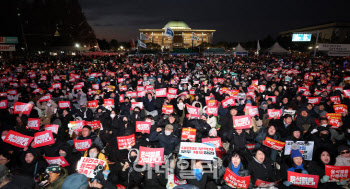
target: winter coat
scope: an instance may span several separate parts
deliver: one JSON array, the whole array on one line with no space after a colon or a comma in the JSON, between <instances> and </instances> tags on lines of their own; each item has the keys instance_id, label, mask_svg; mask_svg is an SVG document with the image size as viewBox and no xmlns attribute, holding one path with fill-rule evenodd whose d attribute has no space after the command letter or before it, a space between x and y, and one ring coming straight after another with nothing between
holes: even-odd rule
<instances>
[{"instance_id":1,"label":"winter coat","mask_svg":"<svg viewBox=\"0 0 350 189\"><path fill-rule=\"evenodd\" d=\"M173 133L168 136L165 135L164 131L159 132L159 133L155 131L150 134L149 139L150 142L154 141L158 141L158 147L160 148L164 148L164 155L168 155L173 152L175 148L180 142L179 138L174 135Z\"/></svg>"},{"instance_id":2,"label":"winter coat","mask_svg":"<svg viewBox=\"0 0 350 189\"><path fill-rule=\"evenodd\" d=\"M64 168L61 168L61 172L58 179L48 185L47 189L61 189L64 181L68 175L68 171Z\"/></svg>"},{"instance_id":3,"label":"winter coat","mask_svg":"<svg viewBox=\"0 0 350 189\"><path fill-rule=\"evenodd\" d=\"M262 163L258 162L255 158L255 157L249 162L248 167L249 173L251 176L251 182L254 183L255 183L257 179L258 179L269 182L273 182L277 180L274 168L272 162L268 159L264 159L266 160Z\"/></svg>"}]
</instances>

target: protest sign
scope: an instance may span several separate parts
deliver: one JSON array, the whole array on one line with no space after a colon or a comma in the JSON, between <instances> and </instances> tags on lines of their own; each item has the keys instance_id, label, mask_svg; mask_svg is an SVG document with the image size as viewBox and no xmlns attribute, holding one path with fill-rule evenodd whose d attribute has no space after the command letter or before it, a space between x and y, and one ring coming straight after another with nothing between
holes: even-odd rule
<instances>
[{"instance_id":1,"label":"protest sign","mask_svg":"<svg viewBox=\"0 0 350 189\"><path fill-rule=\"evenodd\" d=\"M165 114L169 114L173 113L173 105L163 105L162 108L162 113Z\"/></svg>"},{"instance_id":2,"label":"protest sign","mask_svg":"<svg viewBox=\"0 0 350 189\"><path fill-rule=\"evenodd\" d=\"M7 102L9 101L5 100L1 100L0 103L0 109L7 109Z\"/></svg>"},{"instance_id":3,"label":"protest sign","mask_svg":"<svg viewBox=\"0 0 350 189\"><path fill-rule=\"evenodd\" d=\"M296 111L297 110L290 110L284 109L283 112L283 116L285 116L287 114L291 115L293 120L294 120L295 115Z\"/></svg>"},{"instance_id":4,"label":"protest sign","mask_svg":"<svg viewBox=\"0 0 350 189\"><path fill-rule=\"evenodd\" d=\"M340 104L341 102L340 97L338 96L331 96L330 99L333 104Z\"/></svg>"},{"instance_id":5,"label":"protest sign","mask_svg":"<svg viewBox=\"0 0 350 189\"><path fill-rule=\"evenodd\" d=\"M33 106L33 105L28 103L16 102L14 105L14 114L18 114L22 113L26 115L29 115Z\"/></svg>"},{"instance_id":6,"label":"protest sign","mask_svg":"<svg viewBox=\"0 0 350 189\"><path fill-rule=\"evenodd\" d=\"M169 94L173 94L176 95L177 93L177 89L175 88L168 88L168 92Z\"/></svg>"},{"instance_id":7,"label":"protest sign","mask_svg":"<svg viewBox=\"0 0 350 189\"><path fill-rule=\"evenodd\" d=\"M272 99L272 103L275 104L276 104L277 100L276 102L277 97L275 96L265 96L265 100Z\"/></svg>"},{"instance_id":8,"label":"protest sign","mask_svg":"<svg viewBox=\"0 0 350 189\"><path fill-rule=\"evenodd\" d=\"M196 129L192 128L188 127L190 128L182 128L181 140L186 141L186 140L190 140L190 141L194 142L196 138Z\"/></svg>"},{"instance_id":9,"label":"protest sign","mask_svg":"<svg viewBox=\"0 0 350 189\"><path fill-rule=\"evenodd\" d=\"M114 99L104 99L104 106L106 107L110 107L114 106Z\"/></svg>"},{"instance_id":10,"label":"protest sign","mask_svg":"<svg viewBox=\"0 0 350 189\"><path fill-rule=\"evenodd\" d=\"M143 102L131 102L131 110L134 110L135 107L139 107L142 111L143 107Z\"/></svg>"},{"instance_id":11,"label":"protest sign","mask_svg":"<svg viewBox=\"0 0 350 189\"><path fill-rule=\"evenodd\" d=\"M50 125L45 125L44 127L45 131L51 131L53 133L57 134L58 132L59 125L55 124L48 124Z\"/></svg>"},{"instance_id":12,"label":"protest sign","mask_svg":"<svg viewBox=\"0 0 350 189\"><path fill-rule=\"evenodd\" d=\"M264 141L263 140L263 145L267 146L268 147L276 150L281 151L285 145L285 142L282 142L277 140L271 139L273 138L266 137Z\"/></svg>"},{"instance_id":13,"label":"protest sign","mask_svg":"<svg viewBox=\"0 0 350 189\"><path fill-rule=\"evenodd\" d=\"M151 124L151 122L143 121L136 121L136 132L142 132L150 134Z\"/></svg>"},{"instance_id":14,"label":"protest sign","mask_svg":"<svg viewBox=\"0 0 350 189\"><path fill-rule=\"evenodd\" d=\"M252 127L251 117L249 115L246 115L242 116L233 116L233 127L236 129L249 129L251 125Z\"/></svg>"},{"instance_id":15,"label":"protest sign","mask_svg":"<svg viewBox=\"0 0 350 189\"><path fill-rule=\"evenodd\" d=\"M27 124L27 128L29 129L38 130L40 129L40 119L38 118L28 118Z\"/></svg>"},{"instance_id":16,"label":"protest sign","mask_svg":"<svg viewBox=\"0 0 350 189\"><path fill-rule=\"evenodd\" d=\"M135 134L134 134L127 136L123 136L117 137L118 149L120 150L130 148L136 144L135 139Z\"/></svg>"},{"instance_id":17,"label":"protest sign","mask_svg":"<svg viewBox=\"0 0 350 189\"><path fill-rule=\"evenodd\" d=\"M251 116L257 116L255 115L259 116L259 114L258 107L256 106L246 106L246 107L248 110L248 115Z\"/></svg>"},{"instance_id":18,"label":"protest sign","mask_svg":"<svg viewBox=\"0 0 350 189\"><path fill-rule=\"evenodd\" d=\"M152 166L152 167L156 164L160 165L163 163L164 153L164 148L149 148L141 146L140 145L139 151L139 155L138 164L140 165L144 165L148 164Z\"/></svg>"},{"instance_id":19,"label":"protest sign","mask_svg":"<svg viewBox=\"0 0 350 189\"><path fill-rule=\"evenodd\" d=\"M52 131L41 131L43 132L38 132L34 134L34 144L33 148L34 148L50 145L55 143L55 141L52 134Z\"/></svg>"},{"instance_id":20,"label":"protest sign","mask_svg":"<svg viewBox=\"0 0 350 189\"><path fill-rule=\"evenodd\" d=\"M234 173L229 169L227 168L224 175L223 179L229 187L234 188L249 188L250 176L242 177L239 176Z\"/></svg>"},{"instance_id":21,"label":"protest sign","mask_svg":"<svg viewBox=\"0 0 350 189\"><path fill-rule=\"evenodd\" d=\"M339 128L341 124L342 118L342 114L338 113L326 113L326 116L328 120L328 124L332 126L332 128Z\"/></svg>"},{"instance_id":22,"label":"protest sign","mask_svg":"<svg viewBox=\"0 0 350 189\"><path fill-rule=\"evenodd\" d=\"M200 117L199 112L199 108L192 106L188 104L186 104L187 112L192 116L196 117Z\"/></svg>"},{"instance_id":23,"label":"protest sign","mask_svg":"<svg viewBox=\"0 0 350 189\"><path fill-rule=\"evenodd\" d=\"M60 109L64 109L69 108L70 109L71 108L70 101L59 101L58 104Z\"/></svg>"},{"instance_id":24,"label":"protest sign","mask_svg":"<svg viewBox=\"0 0 350 189\"><path fill-rule=\"evenodd\" d=\"M90 108L97 108L98 106L98 101L96 100L91 100L93 101L88 101L87 107Z\"/></svg>"},{"instance_id":25,"label":"protest sign","mask_svg":"<svg viewBox=\"0 0 350 189\"><path fill-rule=\"evenodd\" d=\"M317 188L318 183L319 179L319 177L318 175L314 175L298 173L294 172L288 171L288 182L290 182L294 185L304 187L313 188Z\"/></svg>"},{"instance_id":26,"label":"protest sign","mask_svg":"<svg viewBox=\"0 0 350 189\"><path fill-rule=\"evenodd\" d=\"M78 151L85 151L89 149L87 148L90 148L92 144L91 139L82 140L78 140L74 139L74 148Z\"/></svg>"},{"instance_id":27,"label":"protest sign","mask_svg":"<svg viewBox=\"0 0 350 189\"><path fill-rule=\"evenodd\" d=\"M155 96L158 97L167 97L167 88L162 88L160 89L156 89L155 92Z\"/></svg>"},{"instance_id":28,"label":"protest sign","mask_svg":"<svg viewBox=\"0 0 350 189\"><path fill-rule=\"evenodd\" d=\"M203 143L185 142L181 142L180 145L180 149L179 154L182 156L179 158L183 159L187 159L206 160L212 160L216 157L216 153L214 145L215 144Z\"/></svg>"},{"instance_id":29,"label":"protest sign","mask_svg":"<svg viewBox=\"0 0 350 189\"><path fill-rule=\"evenodd\" d=\"M291 147L295 142L298 145L299 149L299 150L303 156L303 159L311 161L313 156L314 142L315 141L308 141L307 143L304 141L295 141L297 142L290 141L286 141L284 152L284 155L290 155L291 151Z\"/></svg>"},{"instance_id":30,"label":"protest sign","mask_svg":"<svg viewBox=\"0 0 350 189\"><path fill-rule=\"evenodd\" d=\"M80 161L78 162L77 169L79 174L83 174L87 176L89 178L95 178L96 173L95 170L95 169L97 165L101 165L103 167L105 166L106 162L102 160L94 158L85 157L81 157Z\"/></svg>"},{"instance_id":31,"label":"protest sign","mask_svg":"<svg viewBox=\"0 0 350 189\"><path fill-rule=\"evenodd\" d=\"M75 131L79 131L78 132L82 131L83 125L84 127L85 121L83 120L79 120L81 121L70 121L68 125L69 128Z\"/></svg>"},{"instance_id":32,"label":"protest sign","mask_svg":"<svg viewBox=\"0 0 350 189\"><path fill-rule=\"evenodd\" d=\"M335 104L337 105L333 105L333 106L335 113L346 113L347 114L348 113L348 109L347 105L341 104Z\"/></svg>"},{"instance_id":33,"label":"protest sign","mask_svg":"<svg viewBox=\"0 0 350 189\"><path fill-rule=\"evenodd\" d=\"M52 97L52 95L51 94L47 94L43 96L39 99L39 102L45 102L49 101Z\"/></svg>"},{"instance_id":34,"label":"protest sign","mask_svg":"<svg viewBox=\"0 0 350 189\"><path fill-rule=\"evenodd\" d=\"M12 130L10 130L3 141L6 143L10 144L17 147L22 148L28 147L34 138L34 137L29 136L21 134L21 133L16 132Z\"/></svg>"},{"instance_id":35,"label":"protest sign","mask_svg":"<svg viewBox=\"0 0 350 189\"><path fill-rule=\"evenodd\" d=\"M206 114L209 115L218 116L218 106L207 106L206 110Z\"/></svg>"},{"instance_id":36,"label":"protest sign","mask_svg":"<svg viewBox=\"0 0 350 189\"><path fill-rule=\"evenodd\" d=\"M273 186L278 185L278 184L281 180L274 182L269 182L258 179L257 179L255 183L255 185L261 188L269 188Z\"/></svg>"},{"instance_id":37,"label":"protest sign","mask_svg":"<svg viewBox=\"0 0 350 189\"><path fill-rule=\"evenodd\" d=\"M225 108L227 108L229 106L227 105L234 106L236 105L234 97L229 97L231 98L226 99L221 102L222 103L222 107Z\"/></svg>"},{"instance_id":38,"label":"protest sign","mask_svg":"<svg viewBox=\"0 0 350 189\"><path fill-rule=\"evenodd\" d=\"M69 164L65 158L61 156L55 157L51 157L43 156L43 157L49 165L52 164L57 164L61 166L61 167L65 167L70 165Z\"/></svg>"},{"instance_id":39,"label":"protest sign","mask_svg":"<svg viewBox=\"0 0 350 189\"><path fill-rule=\"evenodd\" d=\"M281 109L268 109L268 117L269 115L268 119L274 119L276 116L276 119L280 119L281 115L282 117L282 113Z\"/></svg>"},{"instance_id":40,"label":"protest sign","mask_svg":"<svg viewBox=\"0 0 350 189\"><path fill-rule=\"evenodd\" d=\"M202 143L210 143L214 144L214 147L217 148L221 147L222 146L221 142L221 138L217 137L218 138L202 138Z\"/></svg>"},{"instance_id":41,"label":"protest sign","mask_svg":"<svg viewBox=\"0 0 350 189\"><path fill-rule=\"evenodd\" d=\"M322 97L307 97L308 101L308 103L315 104L316 104L316 105L320 103Z\"/></svg>"},{"instance_id":42,"label":"protest sign","mask_svg":"<svg viewBox=\"0 0 350 189\"><path fill-rule=\"evenodd\" d=\"M350 170L350 166L337 166L325 165L325 175L329 176L329 181L332 182L342 182L340 181L345 180L349 181L350 179L350 174L349 176Z\"/></svg>"},{"instance_id":43,"label":"protest sign","mask_svg":"<svg viewBox=\"0 0 350 189\"><path fill-rule=\"evenodd\" d=\"M85 120L84 125L86 125L90 126L93 130L101 128L101 121L99 120L95 120L97 121L86 121Z\"/></svg>"}]
</instances>

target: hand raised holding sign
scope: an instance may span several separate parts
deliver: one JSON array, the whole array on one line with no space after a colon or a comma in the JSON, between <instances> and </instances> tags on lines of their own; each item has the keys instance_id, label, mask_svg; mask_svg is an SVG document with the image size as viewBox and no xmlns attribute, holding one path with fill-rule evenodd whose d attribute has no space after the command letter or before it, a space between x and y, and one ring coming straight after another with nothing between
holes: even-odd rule
<instances>
[{"instance_id":1,"label":"hand raised holding sign","mask_svg":"<svg viewBox=\"0 0 350 189\"><path fill-rule=\"evenodd\" d=\"M158 127L156 130L156 132L161 132L162 130L162 128Z\"/></svg>"}]
</instances>

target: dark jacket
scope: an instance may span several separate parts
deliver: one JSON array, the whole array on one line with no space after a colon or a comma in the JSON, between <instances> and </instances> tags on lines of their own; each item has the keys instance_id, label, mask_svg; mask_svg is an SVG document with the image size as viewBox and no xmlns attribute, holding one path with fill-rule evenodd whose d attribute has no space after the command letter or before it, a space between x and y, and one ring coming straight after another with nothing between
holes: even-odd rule
<instances>
[{"instance_id":1,"label":"dark jacket","mask_svg":"<svg viewBox=\"0 0 350 189\"><path fill-rule=\"evenodd\" d=\"M164 148L164 154L167 155L168 155L173 152L175 148L180 142L179 138L178 138L172 133L171 135L167 136L165 135L164 131L160 132L159 133L155 131L156 132L152 132L149 137L150 142L154 141L158 141L158 147L163 148Z\"/></svg>"},{"instance_id":2,"label":"dark jacket","mask_svg":"<svg viewBox=\"0 0 350 189\"><path fill-rule=\"evenodd\" d=\"M276 177L275 170L274 170L272 162L268 159L264 159L266 160L262 163L258 162L254 157L253 160L250 161L248 165L249 174L251 175L251 179L252 183L255 183L257 179L263 180L264 181L273 182L277 180Z\"/></svg>"}]
</instances>

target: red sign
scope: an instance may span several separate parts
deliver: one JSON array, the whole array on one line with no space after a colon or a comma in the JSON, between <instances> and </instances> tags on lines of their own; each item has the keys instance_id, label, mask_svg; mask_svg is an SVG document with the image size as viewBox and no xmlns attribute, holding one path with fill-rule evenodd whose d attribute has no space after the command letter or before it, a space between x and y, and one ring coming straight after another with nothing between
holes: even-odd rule
<instances>
[{"instance_id":1,"label":"red sign","mask_svg":"<svg viewBox=\"0 0 350 189\"><path fill-rule=\"evenodd\" d=\"M261 93L263 93L266 89L266 85L259 85L260 94Z\"/></svg>"},{"instance_id":2,"label":"red sign","mask_svg":"<svg viewBox=\"0 0 350 189\"><path fill-rule=\"evenodd\" d=\"M189 91L190 96L191 95L195 95L195 91L196 90L192 89L190 90Z\"/></svg>"},{"instance_id":3,"label":"red sign","mask_svg":"<svg viewBox=\"0 0 350 189\"><path fill-rule=\"evenodd\" d=\"M131 102L131 110L134 110L135 107L140 107L138 108L143 109L143 102Z\"/></svg>"},{"instance_id":4,"label":"red sign","mask_svg":"<svg viewBox=\"0 0 350 189\"><path fill-rule=\"evenodd\" d=\"M188 113L192 116L196 117L200 117L199 112L199 108L192 106L191 106L188 104L186 104L186 106Z\"/></svg>"},{"instance_id":5,"label":"red sign","mask_svg":"<svg viewBox=\"0 0 350 189\"><path fill-rule=\"evenodd\" d=\"M277 140L271 139L273 138L266 137L264 141L263 140L263 145L264 145L270 148L280 151L284 148L285 144L285 142L282 142Z\"/></svg>"},{"instance_id":6,"label":"red sign","mask_svg":"<svg viewBox=\"0 0 350 189\"><path fill-rule=\"evenodd\" d=\"M151 122L143 121L136 121L136 132L142 132L150 134L151 124Z\"/></svg>"},{"instance_id":7,"label":"red sign","mask_svg":"<svg viewBox=\"0 0 350 189\"><path fill-rule=\"evenodd\" d=\"M189 139L190 141L194 142L196 138L196 129L192 128L182 128L181 140L185 141Z\"/></svg>"},{"instance_id":8,"label":"red sign","mask_svg":"<svg viewBox=\"0 0 350 189\"><path fill-rule=\"evenodd\" d=\"M48 124L50 125L45 125L45 127L44 125L45 131L50 131L56 134L58 133L58 131L59 125L55 124Z\"/></svg>"},{"instance_id":9,"label":"red sign","mask_svg":"<svg viewBox=\"0 0 350 189\"><path fill-rule=\"evenodd\" d=\"M0 92L0 97L7 97L7 93L5 92Z\"/></svg>"},{"instance_id":10,"label":"red sign","mask_svg":"<svg viewBox=\"0 0 350 189\"><path fill-rule=\"evenodd\" d=\"M61 83L54 83L53 85L52 83L52 88L57 89L55 88L61 89Z\"/></svg>"},{"instance_id":11,"label":"red sign","mask_svg":"<svg viewBox=\"0 0 350 189\"><path fill-rule=\"evenodd\" d=\"M98 101L96 100L91 100L93 101L88 101L88 105L86 105L90 108L94 108L98 107Z\"/></svg>"},{"instance_id":12,"label":"red sign","mask_svg":"<svg viewBox=\"0 0 350 189\"><path fill-rule=\"evenodd\" d=\"M92 84L92 89L97 90L99 90L99 84Z\"/></svg>"},{"instance_id":13,"label":"red sign","mask_svg":"<svg viewBox=\"0 0 350 189\"><path fill-rule=\"evenodd\" d=\"M314 175L298 173L294 172L288 171L288 182L290 182L294 185L304 187L313 188L317 188L318 183L319 179L319 177L318 175Z\"/></svg>"},{"instance_id":14,"label":"red sign","mask_svg":"<svg viewBox=\"0 0 350 189\"><path fill-rule=\"evenodd\" d=\"M333 106L335 113L348 113L348 109L347 105L341 104L336 104L338 105L333 105Z\"/></svg>"},{"instance_id":15,"label":"red sign","mask_svg":"<svg viewBox=\"0 0 350 189\"><path fill-rule=\"evenodd\" d=\"M321 100L322 97L307 97L308 101L308 103L315 104L319 104Z\"/></svg>"},{"instance_id":16,"label":"red sign","mask_svg":"<svg viewBox=\"0 0 350 189\"><path fill-rule=\"evenodd\" d=\"M17 95L17 90L15 89L10 89L12 90L8 90L8 94L11 95Z\"/></svg>"},{"instance_id":17,"label":"red sign","mask_svg":"<svg viewBox=\"0 0 350 189\"><path fill-rule=\"evenodd\" d=\"M60 80L60 77L58 75L54 75L56 76L53 76L53 80L58 81L56 80Z\"/></svg>"},{"instance_id":18,"label":"red sign","mask_svg":"<svg viewBox=\"0 0 350 189\"><path fill-rule=\"evenodd\" d=\"M229 106L227 105L235 106L236 105L234 97L231 97L222 101L222 106L223 108L227 108Z\"/></svg>"},{"instance_id":19,"label":"red sign","mask_svg":"<svg viewBox=\"0 0 350 189\"><path fill-rule=\"evenodd\" d=\"M176 95L177 93L177 89L175 88L168 88L168 93Z\"/></svg>"},{"instance_id":20,"label":"red sign","mask_svg":"<svg viewBox=\"0 0 350 189\"><path fill-rule=\"evenodd\" d=\"M207 106L217 106L217 100L207 100L206 102Z\"/></svg>"},{"instance_id":21,"label":"red sign","mask_svg":"<svg viewBox=\"0 0 350 189\"><path fill-rule=\"evenodd\" d=\"M126 91L127 90L127 86L125 85L121 86L119 86L119 90L122 91Z\"/></svg>"},{"instance_id":22,"label":"red sign","mask_svg":"<svg viewBox=\"0 0 350 189\"><path fill-rule=\"evenodd\" d=\"M95 120L97 121L86 121L85 120L84 125L86 125L90 126L93 130L101 128L101 125L100 120Z\"/></svg>"},{"instance_id":23,"label":"red sign","mask_svg":"<svg viewBox=\"0 0 350 189\"><path fill-rule=\"evenodd\" d=\"M154 85L146 85L146 90L149 91L153 91L154 89Z\"/></svg>"},{"instance_id":24,"label":"red sign","mask_svg":"<svg viewBox=\"0 0 350 189\"><path fill-rule=\"evenodd\" d=\"M84 151L88 150L91 146L92 142L91 143L91 139L82 140L78 140L74 139L74 148L78 151Z\"/></svg>"},{"instance_id":25,"label":"red sign","mask_svg":"<svg viewBox=\"0 0 350 189\"><path fill-rule=\"evenodd\" d=\"M70 103L70 101L60 101L59 100L58 105L60 109L64 109L69 108L70 109L71 108Z\"/></svg>"},{"instance_id":26,"label":"red sign","mask_svg":"<svg viewBox=\"0 0 350 189\"><path fill-rule=\"evenodd\" d=\"M1 100L0 103L0 109L7 109L7 100Z\"/></svg>"},{"instance_id":27,"label":"red sign","mask_svg":"<svg viewBox=\"0 0 350 189\"><path fill-rule=\"evenodd\" d=\"M265 98L267 101L270 97L272 99L272 103L275 104L276 104L276 96L266 96Z\"/></svg>"},{"instance_id":28,"label":"red sign","mask_svg":"<svg viewBox=\"0 0 350 189\"><path fill-rule=\"evenodd\" d=\"M61 166L61 167L65 167L70 165L69 164L64 157L60 156L56 157L51 157L43 156L46 161L49 165L52 164L57 164Z\"/></svg>"},{"instance_id":29,"label":"red sign","mask_svg":"<svg viewBox=\"0 0 350 189\"><path fill-rule=\"evenodd\" d=\"M339 128L340 126L340 124L342 120L342 115L339 113L327 113L326 116L329 121L329 123L332 127L333 128Z\"/></svg>"},{"instance_id":30,"label":"red sign","mask_svg":"<svg viewBox=\"0 0 350 189\"><path fill-rule=\"evenodd\" d=\"M38 132L34 134L34 144L33 148L34 148L50 145L55 143L55 140L54 139L51 131L41 131L43 132Z\"/></svg>"},{"instance_id":31,"label":"red sign","mask_svg":"<svg viewBox=\"0 0 350 189\"><path fill-rule=\"evenodd\" d=\"M83 126L84 126L85 122L86 121L81 120L79 121L70 121L68 126L73 130L80 132L81 131Z\"/></svg>"},{"instance_id":32,"label":"red sign","mask_svg":"<svg viewBox=\"0 0 350 189\"><path fill-rule=\"evenodd\" d=\"M16 102L14 105L14 114L18 114L22 113L26 115L29 115L33 106L33 105L28 103Z\"/></svg>"},{"instance_id":33,"label":"red sign","mask_svg":"<svg viewBox=\"0 0 350 189\"><path fill-rule=\"evenodd\" d=\"M155 92L155 96L158 97L167 97L167 89L166 88L162 88L160 89L156 89Z\"/></svg>"},{"instance_id":34,"label":"red sign","mask_svg":"<svg viewBox=\"0 0 350 189\"><path fill-rule=\"evenodd\" d=\"M134 134L127 136L123 136L117 137L118 149L120 150L130 148L136 144L135 139L135 134Z\"/></svg>"},{"instance_id":35,"label":"red sign","mask_svg":"<svg viewBox=\"0 0 350 189\"><path fill-rule=\"evenodd\" d=\"M242 116L233 116L233 127L236 129L249 129L251 125L252 127L251 117L249 115L246 115Z\"/></svg>"},{"instance_id":36,"label":"red sign","mask_svg":"<svg viewBox=\"0 0 350 189\"><path fill-rule=\"evenodd\" d=\"M325 165L325 175L329 176L329 181L333 182L336 181L349 180L350 178L350 166L337 166Z\"/></svg>"},{"instance_id":37,"label":"red sign","mask_svg":"<svg viewBox=\"0 0 350 189\"><path fill-rule=\"evenodd\" d=\"M3 141L7 143L20 148L24 148L29 146L32 141L34 137L24 135L20 133L16 132L12 130L10 130Z\"/></svg>"},{"instance_id":38,"label":"red sign","mask_svg":"<svg viewBox=\"0 0 350 189\"><path fill-rule=\"evenodd\" d=\"M281 115L282 117L282 113L281 109L268 109L268 117L269 115L268 119L274 119L276 116L276 119L280 119Z\"/></svg>"},{"instance_id":39,"label":"red sign","mask_svg":"<svg viewBox=\"0 0 350 189\"><path fill-rule=\"evenodd\" d=\"M348 90L343 90L344 94L345 99L346 98L350 98L350 89Z\"/></svg>"},{"instance_id":40,"label":"red sign","mask_svg":"<svg viewBox=\"0 0 350 189\"><path fill-rule=\"evenodd\" d=\"M162 113L166 114L170 114L173 113L173 105L163 105L162 108Z\"/></svg>"},{"instance_id":41,"label":"red sign","mask_svg":"<svg viewBox=\"0 0 350 189\"><path fill-rule=\"evenodd\" d=\"M28 118L27 124L27 128L30 129L39 130L40 128L40 119L38 118Z\"/></svg>"},{"instance_id":42,"label":"red sign","mask_svg":"<svg viewBox=\"0 0 350 189\"><path fill-rule=\"evenodd\" d=\"M114 105L114 99L104 99L104 106L106 107L110 107Z\"/></svg>"},{"instance_id":43,"label":"red sign","mask_svg":"<svg viewBox=\"0 0 350 189\"><path fill-rule=\"evenodd\" d=\"M223 178L223 179L226 183L226 184L232 188L249 188L250 176L242 177L239 176L234 173L228 168L227 167Z\"/></svg>"},{"instance_id":44,"label":"red sign","mask_svg":"<svg viewBox=\"0 0 350 189\"><path fill-rule=\"evenodd\" d=\"M39 102L44 102L49 101L52 97L52 95L48 94L47 94L43 96L39 99Z\"/></svg>"},{"instance_id":45,"label":"red sign","mask_svg":"<svg viewBox=\"0 0 350 189\"><path fill-rule=\"evenodd\" d=\"M253 116L254 116L258 115L259 117L259 113L258 108L257 106L249 106L245 107L248 109L248 115Z\"/></svg>"},{"instance_id":46,"label":"red sign","mask_svg":"<svg viewBox=\"0 0 350 189\"><path fill-rule=\"evenodd\" d=\"M120 94L119 98L119 102L122 103L124 102L124 94Z\"/></svg>"},{"instance_id":47,"label":"red sign","mask_svg":"<svg viewBox=\"0 0 350 189\"><path fill-rule=\"evenodd\" d=\"M256 186L263 188L269 188L278 184L281 180L274 182L269 182L258 179L257 179L255 183Z\"/></svg>"},{"instance_id":48,"label":"red sign","mask_svg":"<svg viewBox=\"0 0 350 189\"><path fill-rule=\"evenodd\" d=\"M206 110L206 114L211 115L218 116L218 107L216 106L207 106Z\"/></svg>"},{"instance_id":49,"label":"red sign","mask_svg":"<svg viewBox=\"0 0 350 189\"><path fill-rule=\"evenodd\" d=\"M222 146L221 143L221 138L217 137L219 138L202 138L202 143L210 143L214 144L215 148L218 148Z\"/></svg>"},{"instance_id":50,"label":"red sign","mask_svg":"<svg viewBox=\"0 0 350 189\"><path fill-rule=\"evenodd\" d=\"M341 102L340 97L338 96L331 96L330 99L332 103L336 104L340 104Z\"/></svg>"},{"instance_id":51,"label":"red sign","mask_svg":"<svg viewBox=\"0 0 350 189\"><path fill-rule=\"evenodd\" d=\"M164 152L164 148L149 148L141 146L140 145L139 152L139 158L138 163L139 165L143 165L148 164L152 166L155 164L161 165L163 162Z\"/></svg>"}]
</instances>

